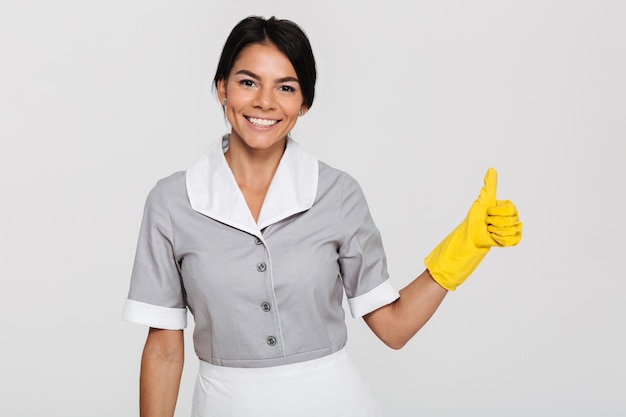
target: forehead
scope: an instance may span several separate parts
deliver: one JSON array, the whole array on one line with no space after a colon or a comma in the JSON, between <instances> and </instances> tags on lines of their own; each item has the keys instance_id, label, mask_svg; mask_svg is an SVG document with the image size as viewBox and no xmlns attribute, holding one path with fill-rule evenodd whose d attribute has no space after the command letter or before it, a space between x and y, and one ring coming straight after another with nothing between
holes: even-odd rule
<instances>
[{"instance_id":1,"label":"forehead","mask_svg":"<svg viewBox=\"0 0 626 417\"><path fill-rule=\"evenodd\" d=\"M293 66L285 54L278 49L273 43L268 43L260 44L257 43L249 45L242 49L235 61L231 70L233 74L240 70L244 69L252 72L260 76L273 76L280 77L291 76L296 77L296 72Z\"/></svg>"}]
</instances>

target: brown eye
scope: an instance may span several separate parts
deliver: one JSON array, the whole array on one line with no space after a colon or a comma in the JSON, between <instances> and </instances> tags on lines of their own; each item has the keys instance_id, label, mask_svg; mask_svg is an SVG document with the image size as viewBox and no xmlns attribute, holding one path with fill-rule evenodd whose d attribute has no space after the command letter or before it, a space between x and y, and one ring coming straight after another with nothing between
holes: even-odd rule
<instances>
[{"instance_id":1,"label":"brown eye","mask_svg":"<svg viewBox=\"0 0 626 417\"><path fill-rule=\"evenodd\" d=\"M239 84L246 87L252 87L255 85L254 81L248 79L244 79L244 80L239 81Z\"/></svg>"}]
</instances>

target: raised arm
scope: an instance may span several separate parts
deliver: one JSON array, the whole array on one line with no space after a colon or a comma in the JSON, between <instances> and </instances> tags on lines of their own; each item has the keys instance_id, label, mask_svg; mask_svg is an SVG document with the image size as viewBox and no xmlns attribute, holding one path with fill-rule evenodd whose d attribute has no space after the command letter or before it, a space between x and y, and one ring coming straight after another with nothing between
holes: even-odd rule
<instances>
[{"instance_id":1,"label":"raised arm","mask_svg":"<svg viewBox=\"0 0 626 417\"><path fill-rule=\"evenodd\" d=\"M426 270L417 278L401 291L399 299L364 316L366 323L383 342L394 349L398 349L405 345L429 319L434 313L449 290L453 290L468 278L492 246L513 246L520 242L522 227L515 207L509 200L496 200L497 172L491 167L485 177L485 183L464 221L437 246L425 259Z\"/></svg>"},{"instance_id":2,"label":"raised arm","mask_svg":"<svg viewBox=\"0 0 626 417\"><path fill-rule=\"evenodd\" d=\"M150 328L143 352L141 364L140 387L140 417L173 417L177 399L184 360L184 342L182 330L167 330Z\"/></svg>"}]
</instances>

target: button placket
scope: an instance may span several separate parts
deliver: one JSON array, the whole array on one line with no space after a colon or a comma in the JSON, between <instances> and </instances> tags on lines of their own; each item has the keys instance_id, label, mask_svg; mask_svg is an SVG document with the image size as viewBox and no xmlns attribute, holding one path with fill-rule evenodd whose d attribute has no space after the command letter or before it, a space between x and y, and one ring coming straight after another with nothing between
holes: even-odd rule
<instances>
[{"instance_id":1,"label":"button placket","mask_svg":"<svg viewBox=\"0 0 626 417\"><path fill-rule=\"evenodd\" d=\"M256 268L258 272L265 272L267 268L267 266L265 262L261 261L262 262L257 263ZM255 237L254 244L255 242L255 245L259 246L263 244L262 240L258 237Z\"/></svg>"},{"instance_id":2,"label":"button placket","mask_svg":"<svg viewBox=\"0 0 626 417\"><path fill-rule=\"evenodd\" d=\"M266 344L270 347L280 347L279 338L275 335L270 335L275 332L282 334L282 332L280 324L275 316L278 313L274 311L271 301L273 301L273 295L270 295L271 300L267 301L260 299L259 306L262 313L268 313L267 317L271 319L274 324L272 333L265 339ZM261 273L266 273L271 274L266 277L269 281L269 289L273 286L272 282L271 273L268 269L268 260L263 260L256 264L256 270ZM269 255L268 249L261 238L254 236L254 244L260 248L263 252L264 258L268 259Z\"/></svg>"}]
</instances>

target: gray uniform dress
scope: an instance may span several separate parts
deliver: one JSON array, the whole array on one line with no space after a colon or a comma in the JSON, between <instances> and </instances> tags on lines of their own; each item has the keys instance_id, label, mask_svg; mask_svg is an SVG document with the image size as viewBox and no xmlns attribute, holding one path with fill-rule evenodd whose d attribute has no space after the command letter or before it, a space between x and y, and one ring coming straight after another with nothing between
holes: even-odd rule
<instances>
[{"instance_id":1,"label":"gray uniform dress","mask_svg":"<svg viewBox=\"0 0 626 417\"><path fill-rule=\"evenodd\" d=\"M395 300L399 294L389 283L383 246L360 187L352 177L317 160L290 139L265 199L257 223L253 218L224 157L229 142L226 136L217 142L186 172L179 172L159 181L147 198L128 297L122 314L125 320L157 328L180 329L186 327L187 308L194 316L194 348L200 360L218 366L241 368L265 368L304 362L334 354L343 348L347 338L342 301L345 290L352 316L361 316Z\"/></svg>"}]
</instances>

